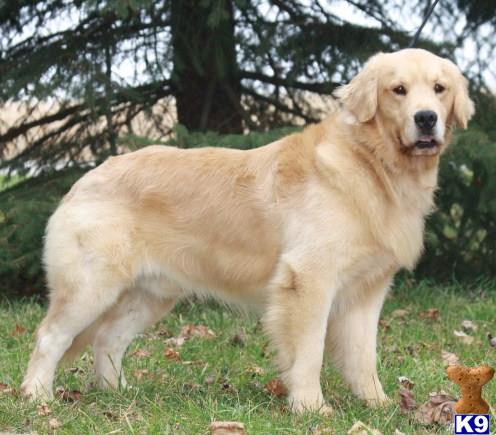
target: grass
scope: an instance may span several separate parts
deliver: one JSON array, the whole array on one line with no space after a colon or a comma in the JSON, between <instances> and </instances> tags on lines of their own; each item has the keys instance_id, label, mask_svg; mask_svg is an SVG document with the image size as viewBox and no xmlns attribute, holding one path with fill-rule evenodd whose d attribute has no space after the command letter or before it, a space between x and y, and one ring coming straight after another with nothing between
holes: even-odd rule
<instances>
[{"instance_id":1,"label":"grass","mask_svg":"<svg viewBox=\"0 0 496 435\"><path fill-rule=\"evenodd\" d=\"M427 401L430 392L443 390L457 397L459 389L447 379L441 356L442 349L456 353L465 365L496 364L496 349L489 346L487 336L489 332L496 336L496 283L477 286L469 290L459 285L440 287L422 282L398 285L387 301L382 318L389 327L381 326L379 341L379 375L393 403L380 410L368 409L348 391L332 368L326 365L322 378L324 395L335 410L333 417L324 417L314 414L295 416L288 412L284 399L272 396L263 386L277 376L266 350L267 341L256 318L220 307L213 303L205 304L186 302L177 307L173 313L133 342L125 357L124 370L132 388L124 391L101 391L92 387L91 355L87 352L71 366L59 370L55 385L82 392L80 399L73 402L58 399L48 404L50 414L40 416L36 404L27 403L13 393L0 392L0 431L49 433L49 420L56 418L60 424L57 433L77 434L96 433L163 433L196 434L209 433L210 422L214 420L231 420L244 422L249 434L305 434L329 428L336 434L345 434L358 419L385 434L394 434L396 429L407 434L453 434L453 428L435 425L427 426L417 423L412 414L403 414L399 408L397 377L406 376L415 382L414 392L419 403ZM22 302L3 302L0 306L0 382L18 388L32 347L32 335L45 310L44 306L30 300ZM217 334L211 339L191 338L180 349L181 363L164 357L165 337L178 335L182 326L189 323L206 325ZM464 319L473 320L479 327L472 345L463 344L453 334ZM485 386L485 397L494 407L496 403L496 380ZM437 308L441 313L437 320L421 317L420 313L430 308ZM391 315L397 309L407 309L409 313L401 318ZM244 334L246 339L232 339ZM16 325L23 327L15 333Z\"/></svg>"}]
</instances>

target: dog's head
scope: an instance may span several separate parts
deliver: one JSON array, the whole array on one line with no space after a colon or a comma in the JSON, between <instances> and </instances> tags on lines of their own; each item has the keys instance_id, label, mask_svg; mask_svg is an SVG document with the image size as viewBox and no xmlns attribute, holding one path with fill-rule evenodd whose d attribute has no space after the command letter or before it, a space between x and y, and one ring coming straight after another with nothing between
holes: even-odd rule
<instances>
[{"instance_id":1,"label":"dog's head","mask_svg":"<svg viewBox=\"0 0 496 435\"><path fill-rule=\"evenodd\" d=\"M348 84L338 89L335 94L341 101L345 109L351 113L358 123L374 123L387 143L394 147L392 151L403 159L427 158L441 154L450 139L451 128L453 123L464 129L474 112L474 106L468 95L468 82L452 62L421 49L407 49L392 53L380 53L371 58L360 73Z\"/></svg>"}]
</instances>

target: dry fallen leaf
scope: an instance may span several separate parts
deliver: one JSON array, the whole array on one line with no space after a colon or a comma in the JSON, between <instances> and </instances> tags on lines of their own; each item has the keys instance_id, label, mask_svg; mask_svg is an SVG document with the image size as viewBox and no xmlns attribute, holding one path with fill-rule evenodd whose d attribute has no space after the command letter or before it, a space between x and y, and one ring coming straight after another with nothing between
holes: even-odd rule
<instances>
[{"instance_id":1,"label":"dry fallen leaf","mask_svg":"<svg viewBox=\"0 0 496 435\"><path fill-rule=\"evenodd\" d=\"M115 411L109 410L105 410L107 411L103 411L103 415L109 419L115 421L120 420L120 419L119 415L114 412Z\"/></svg>"},{"instance_id":2,"label":"dry fallen leaf","mask_svg":"<svg viewBox=\"0 0 496 435\"><path fill-rule=\"evenodd\" d=\"M170 331L165 327L162 325L160 325L158 329L153 334L159 337L171 337L172 335Z\"/></svg>"},{"instance_id":3,"label":"dry fallen leaf","mask_svg":"<svg viewBox=\"0 0 496 435\"><path fill-rule=\"evenodd\" d=\"M463 320L461 326L462 324L462 329L466 332L475 332L478 330L478 326L473 322L469 320Z\"/></svg>"},{"instance_id":4,"label":"dry fallen leaf","mask_svg":"<svg viewBox=\"0 0 496 435\"><path fill-rule=\"evenodd\" d=\"M175 361L180 361L181 359L179 352L178 352L172 348L166 348L164 351L164 355L167 359Z\"/></svg>"},{"instance_id":5,"label":"dry fallen leaf","mask_svg":"<svg viewBox=\"0 0 496 435\"><path fill-rule=\"evenodd\" d=\"M382 435L380 431L376 429L373 429L369 427L362 422L358 421L348 430L347 435Z\"/></svg>"},{"instance_id":6,"label":"dry fallen leaf","mask_svg":"<svg viewBox=\"0 0 496 435\"><path fill-rule=\"evenodd\" d=\"M61 425L57 418L51 418L48 423L50 428L50 429L54 430L60 428Z\"/></svg>"},{"instance_id":7,"label":"dry fallen leaf","mask_svg":"<svg viewBox=\"0 0 496 435\"><path fill-rule=\"evenodd\" d=\"M52 412L48 405L46 403L42 403L42 404L37 406L37 414L40 416L46 416L50 414Z\"/></svg>"},{"instance_id":8,"label":"dry fallen leaf","mask_svg":"<svg viewBox=\"0 0 496 435\"><path fill-rule=\"evenodd\" d=\"M278 378L275 378L266 383L265 387L267 391L271 394L276 397L281 397L287 394L287 391L285 386L282 381Z\"/></svg>"},{"instance_id":9,"label":"dry fallen leaf","mask_svg":"<svg viewBox=\"0 0 496 435\"><path fill-rule=\"evenodd\" d=\"M474 339L474 337L468 335L464 332L462 331L454 330L454 334L461 342L465 344L470 345L473 343Z\"/></svg>"},{"instance_id":10,"label":"dry fallen leaf","mask_svg":"<svg viewBox=\"0 0 496 435\"><path fill-rule=\"evenodd\" d=\"M148 377L149 373L149 371L145 369L138 369L133 372L134 377L138 380L139 380L145 377Z\"/></svg>"},{"instance_id":11,"label":"dry fallen leaf","mask_svg":"<svg viewBox=\"0 0 496 435\"><path fill-rule=\"evenodd\" d=\"M58 388L56 391L57 396L62 400L65 401L69 402L73 402L81 400L82 394L80 391L76 390L66 390L62 388Z\"/></svg>"},{"instance_id":12,"label":"dry fallen leaf","mask_svg":"<svg viewBox=\"0 0 496 435\"><path fill-rule=\"evenodd\" d=\"M180 347L185 343L186 339L185 337L173 337L165 340L165 344L168 346L175 347Z\"/></svg>"},{"instance_id":13,"label":"dry fallen leaf","mask_svg":"<svg viewBox=\"0 0 496 435\"><path fill-rule=\"evenodd\" d=\"M266 370L263 368L255 365L250 367L246 370L247 372L257 376L263 376L266 374Z\"/></svg>"},{"instance_id":14,"label":"dry fallen leaf","mask_svg":"<svg viewBox=\"0 0 496 435\"><path fill-rule=\"evenodd\" d=\"M379 322L379 326L383 328L385 331L389 331L391 328L391 327L388 321L384 320L385 319L380 319Z\"/></svg>"},{"instance_id":15,"label":"dry fallen leaf","mask_svg":"<svg viewBox=\"0 0 496 435\"><path fill-rule=\"evenodd\" d=\"M409 310L403 309L395 309L391 314L392 317L394 318L398 318L407 316L409 314Z\"/></svg>"},{"instance_id":16,"label":"dry fallen leaf","mask_svg":"<svg viewBox=\"0 0 496 435\"><path fill-rule=\"evenodd\" d=\"M215 383L216 379L216 377L212 375L211 375L207 377L206 376L204 383L208 385L211 385Z\"/></svg>"},{"instance_id":17,"label":"dry fallen leaf","mask_svg":"<svg viewBox=\"0 0 496 435\"><path fill-rule=\"evenodd\" d=\"M210 329L204 325L198 325L188 324L183 326L180 333L180 337L187 338L193 337L204 338L212 338L216 336L214 332Z\"/></svg>"},{"instance_id":18,"label":"dry fallen leaf","mask_svg":"<svg viewBox=\"0 0 496 435\"><path fill-rule=\"evenodd\" d=\"M150 352L147 351L143 349L137 349L130 355L140 358L148 357L151 355Z\"/></svg>"},{"instance_id":19,"label":"dry fallen leaf","mask_svg":"<svg viewBox=\"0 0 496 435\"><path fill-rule=\"evenodd\" d=\"M242 347L246 346L247 336L244 330L241 330L235 334L232 338L231 340L231 344Z\"/></svg>"},{"instance_id":20,"label":"dry fallen leaf","mask_svg":"<svg viewBox=\"0 0 496 435\"><path fill-rule=\"evenodd\" d=\"M226 381L225 381L221 383L221 390L226 393L235 393L236 391L233 385Z\"/></svg>"},{"instance_id":21,"label":"dry fallen leaf","mask_svg":"<svg viewBox=\"0 0 496 435\"><path fill-rule=\"evenodd\" d=\"M488 338L490 346L495 347L496 347L496 337L493 337L489 332L488 337Z\"/></svg>"},{"instance_id":22,"label":"dry fallen leaf","mask_svg":"<svg viewBox=\"0 0 496 435\"><path fill-rule=\"evenodd\" d=\"M420 317L431 319L433 320L437 320L440 314L438 309L434 308L429 308L429 309L420 313Z\"/></svg>"},{"instance_id":23,"label":"dry fallen leaf","mask_svg":"<svg viewBox=\"0 0 496 435\"><path fill-rule=\"evenodd\" d=\"M26 332L26 330L22 325L16 324L14 329L11 331L10 335L13 336L17 336L22 334Z\"/></svg>"},{"instance_id":24,"label":"dry fallen leaf","mask_svg":"<svg viewBox=\"0 0 496 435\"><path fill-rule=\"evenodd\" d=\"M428 402L419 407L415 415L417 421L423 424L431 424L435 423L442 424L449 424L453 421L454 411L454 407L456 402L455 398L442 391L438 392L430 393L430 398Z\"/></svg>"},{"instance_id":25,"label":"dry fallen leaf","mask_svg":"<svg viewBox=\"0 0 496 435\"><path fill-rule=\"evenodd\" d=\"M14 388L5 383L0 383L0 393L6 394L10 394L17 395L17 390Z\"/></svg>"},{"instance_id":26,"label":"dry fallen leaf","mask_svg":"<svg viewBox=\"0 0 496 435\"><path fill-rule=\"evenodd\" d=\"M406 434L397 429L395 429L395 431L393 435L406 435Z\"/></svg>"},{"instance_id":27,"label":"dry fallen leaf","mask_svg":"<svg viewBox=\"0 0 496 435\"><path fill-rule=\"evenodd\" d=\"M408 378L404 376L400 376L399 378L398 376L398 383L406 389L410 390L414 388L415 383Z\"/></svg>"},{"instance_id":28,"label":"dry fallen leaf","mask_svg":"<svg viewBox=\"0 0 496 435\"><path fill-rule=\"evenodd\" d=\"M221 421L211 422L210 428L212 435L245 435L246 433L245 428L243 423L239 422Z\"/></svg>"},{"instance_id":29,"label":"dry fallen leaf","mask_svg":"<svg viewBox=\"0 0 496 435\"><path fill-rule=\"evenodd\" d=\"M448 366L453 365L458 365L460 361L459 362L459 358L456 354L446 351L443 350L441 354L442 358L444 364Z\"/></svg>"},{"instance_id":30,"label":"dry fallen leaf","mask_svg":"<svg viewBox=\"0 0 496 435\"><path fill-rule=\"evenodd\" d=\"M408 389L401 387L400 388L399 392L400 398L400 409L405 413L417 408L418 406L416 402L412 391Z\"/></svg>"}]
</instances>

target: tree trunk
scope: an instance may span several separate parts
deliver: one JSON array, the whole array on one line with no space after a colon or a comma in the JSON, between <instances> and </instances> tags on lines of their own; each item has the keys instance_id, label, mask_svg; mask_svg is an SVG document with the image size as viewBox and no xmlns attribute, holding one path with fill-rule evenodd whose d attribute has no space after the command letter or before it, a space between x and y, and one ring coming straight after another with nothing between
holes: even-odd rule
<instances>
[{"instance_id":1,"label":"tree trunk","mask_svg":"<svg viewBox=\"0 0 496 435\"><path fill-rule=\"evenodd\" d=\"M174 83L178 117L178 121L190 130L211 130L223 133L238 133L242 131L242 116L240 82L235 47L233 6L231 0L172 0L171 23L174 69L172 79Z\"/></svg>"}]
</instances>

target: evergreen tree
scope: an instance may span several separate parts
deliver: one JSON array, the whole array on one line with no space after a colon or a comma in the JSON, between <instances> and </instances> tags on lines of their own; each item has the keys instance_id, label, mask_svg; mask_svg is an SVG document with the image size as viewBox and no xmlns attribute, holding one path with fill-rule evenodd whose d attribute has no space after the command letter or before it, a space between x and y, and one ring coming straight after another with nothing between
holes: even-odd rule
<instances>
[{"instance_id":1,"label":"evergreen tree","mask_svg":"<svg viewBox=\"0 0 496 435\"><path fill-rule=\"evenodd\" d=\"M308 92L329 95L337 85L349 79L367 57L378 51L387 51L406 47L412 34L401 29L394 17L406 13L422 19L429 2L414 3L398 0L314 0L306 2L293 0L5 0L0 5L0 103L23 102L26 110L14 124L0 124L0 154L4 160L1 166L23 172L32 167L34 160L37 169L51 168L57 162L78 162L91 155L98 160L118 150L119 137L131 131L133 119L145 113L163 132L163 115L153 109L168 97L176 102L178 121L191 130L213 130L223 133L240 132L244 129L268 129L292 122L318 120L321 116L309 102ZM459 4L441 1L434 18L442 26L451 26L453 13L462 14L470 19L471 26L460 38L486 24L493 24L492 3L457 0ZM420 45L453 57L454 44L436 44L421 39ZM47 112L38 109L49 104L54 107ZM356 15L367 25L357 25ZM485 3L482 8L471 3Z\"/></svg>"}]
</instances>

